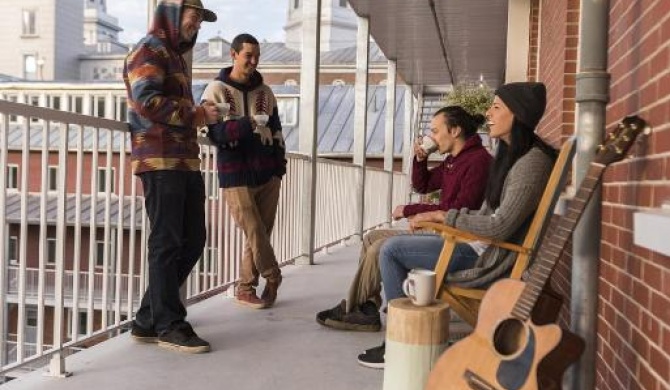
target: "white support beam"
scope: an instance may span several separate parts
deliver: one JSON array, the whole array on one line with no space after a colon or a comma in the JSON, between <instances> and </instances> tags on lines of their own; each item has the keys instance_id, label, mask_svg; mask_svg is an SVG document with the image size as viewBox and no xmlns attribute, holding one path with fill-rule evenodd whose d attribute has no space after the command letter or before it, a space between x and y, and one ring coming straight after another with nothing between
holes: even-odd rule
<instances>
[{"instance_id":1,"label":"white support beam","mask_svg":"<svg viewBox=\"0 0 670 390\"><path fill-rule=\"evenodd\" d=\"M509 0L508 14L507 47L505 81L506 83L513 82L526 81L528 73L528 62L530 46L530 11L531 7L530 0Z\"/></svg>"},{"instance_id":2,"label":"white support beam","mask_svg":"<svg viewBox=\"0 0 670 390\"><path fill-rule=\"evenodd\" d=\"M402 172L408 175L411 173L412 149L412 144L414 110L414 99L412 91L412 85L407 85L405 92L404 104L405 110L405 124L403 128L403 163Z\"/></svg>"},{"instance_id":3,"label":"white support beam","mask_svg":"<svg viewBox=\"0 0 670 390\"><path fill-rule=\"evenodd\" d=\"M356 231L362 239L364 228L364 220L365 178L366 156L367 126L368 75L369 67L370 27L368 18L362 17L358 17L357 48L357 55L355 89L354 133L353 163L360 166L360 172L357 190L356 214L358 219L357 222Z\"/></svg>"},{"instance_id":4,"label":"white support beam","mask_svg":"<svg viewBox=\"0 0 670 390\"><path fill-rule=\"evenodd\" d=\"M304 205L308 205L302 213L301 256L296 260L296 264L314 264L316 201L317 163L317 139L318 119L320 42L321 0L304 0L303 7L302 59L300 81L299 142L299 151L309 157L308 164L304 172L304 184L301 190Z\"/></svg>"},{"instance_id":5,"label":"white support beam","mask_svg":"<svg viewBox=\"0 0 670 390\"><path fill-rule=\"evenodd\" d=\"M388 68L386 90L386 104L385 137L384 160L384 168L388 173L389 180L388 181L387 207L389 218L388 222L391 223L391 213L393 206L393 176L394 154L395 122L396 94L397 66L395 60L388 60Z\"/></svg>"}]
</instances>

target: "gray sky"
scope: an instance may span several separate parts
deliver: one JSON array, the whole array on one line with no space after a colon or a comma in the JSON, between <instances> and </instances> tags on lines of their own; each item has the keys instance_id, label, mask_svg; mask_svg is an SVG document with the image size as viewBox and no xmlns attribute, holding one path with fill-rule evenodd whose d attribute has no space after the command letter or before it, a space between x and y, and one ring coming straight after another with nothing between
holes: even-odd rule
<instances>
[{"instance_id":1,"label":"gray sky","mask_svg":"<svg viewBox=\"0 0 670 390\"><path fill-rule=\"evenodd\" d=\"M285 37L283 29L286 20L288 0L203 0L203 4L208 8L217 13L218 19L215 23L203 23L198 38L201 42L218 34L230 41L236 35L243 32L250 33L260 40L266 40L272 42L283 42ZM111 15L118 18L120 26L125 30L120 34L120 41L126 43L135 43L146 33L147 28L146 1L142 0L107 0L107 12Z\"/></svg>"}]
</instances>

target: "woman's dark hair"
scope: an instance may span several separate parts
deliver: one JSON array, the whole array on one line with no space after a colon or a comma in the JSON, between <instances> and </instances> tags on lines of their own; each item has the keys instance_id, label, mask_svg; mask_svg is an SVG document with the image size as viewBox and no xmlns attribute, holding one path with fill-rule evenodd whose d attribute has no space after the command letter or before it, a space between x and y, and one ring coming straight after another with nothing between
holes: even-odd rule
<instances>
[{"instance_id":1,"label":"woman's dark hair","mask_svg":"<svg viewBox=\"0 0 670 390\"><path fill-rule=\"evenodd\" d=\"M509 145L502 141L498 142L496 154L491 166L485 192L485 199L488 205L493 209L497 209L500 205L501 198L504 182L509 171L516 161L536 146L554 160L557 158L557 150L548 144L536 135L533 129L514 118L511 134L511 142Z\"/></svg>"},{"instance_id":2,"label":"woman's dark hair","mask_svg":"<svg viewBox=\"0 0 670 390\"><path fill-rule=\"evenodd\" d=\"M459 127L463 130L464 139L468 139L477 133L477 130L485 123L485 117L480 114L472 115L460 106L448 106L442 108L435 113L434 116L444 114L448 128Z\"/></svg>"}]
</instances>

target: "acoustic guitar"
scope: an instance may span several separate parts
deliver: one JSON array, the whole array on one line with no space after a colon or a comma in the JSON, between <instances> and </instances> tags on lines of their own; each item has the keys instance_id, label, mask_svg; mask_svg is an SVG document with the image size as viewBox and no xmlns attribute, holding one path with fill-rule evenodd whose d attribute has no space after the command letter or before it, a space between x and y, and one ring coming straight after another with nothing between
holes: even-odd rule
<instances>
[{"instance_id":1,"label":"acoustic guitar","mask_svg":"<svg viewBox=\"0 0 670 390\"><path fill-rule=\"evenodd\" d=\"M567 213L558 222L552 221L548 230L552 234L542 243L525 280L503 279L493 284L488 290L481 304L476 326L472 334L447 349L434 366L427 383L426 390L462 390L509 390L560 389L562 376L567 367L579 358L583 350L583 341L578 337L554 324L538 325L534 323L531 314L544 287L564 249L571 234L608 165L622 159L641 132L649 130L645 121L636 116L625 118L600 147L576 195L569 203Z\"/></svg>"}]
</instances>

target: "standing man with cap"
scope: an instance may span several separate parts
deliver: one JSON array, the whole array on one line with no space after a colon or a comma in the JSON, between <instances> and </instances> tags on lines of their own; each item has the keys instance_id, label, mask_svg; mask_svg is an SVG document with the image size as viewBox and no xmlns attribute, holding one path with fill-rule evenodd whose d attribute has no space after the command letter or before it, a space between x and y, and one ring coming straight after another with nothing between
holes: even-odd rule
<instances>
[{"instance_id":1,"label":"standing man with cap","mask_svg":"<svg viewBox=\"0 0 670 390\"><path fill-rule=\"evenodd\" d=\"M127 56L124 65L124 81L127 89L132 147L132 169L142 182L151 231L148 243L149 283L131 330L132 337L141 342L156 343L160 346L190 353L208 352L211 348L208 342L198 337L186 320L186 310L180 299L179 289L202 253L206 238L205 214L204 210L205 190L201 173L196 128L216 121L219 113L214 104L195 105L192 95L190 73L182 56L194 46L202 21L213 22L218 18L213 12L204 8L201 0L163 0L157 6L150 31Z\"/></svg>"}]
</instances>

